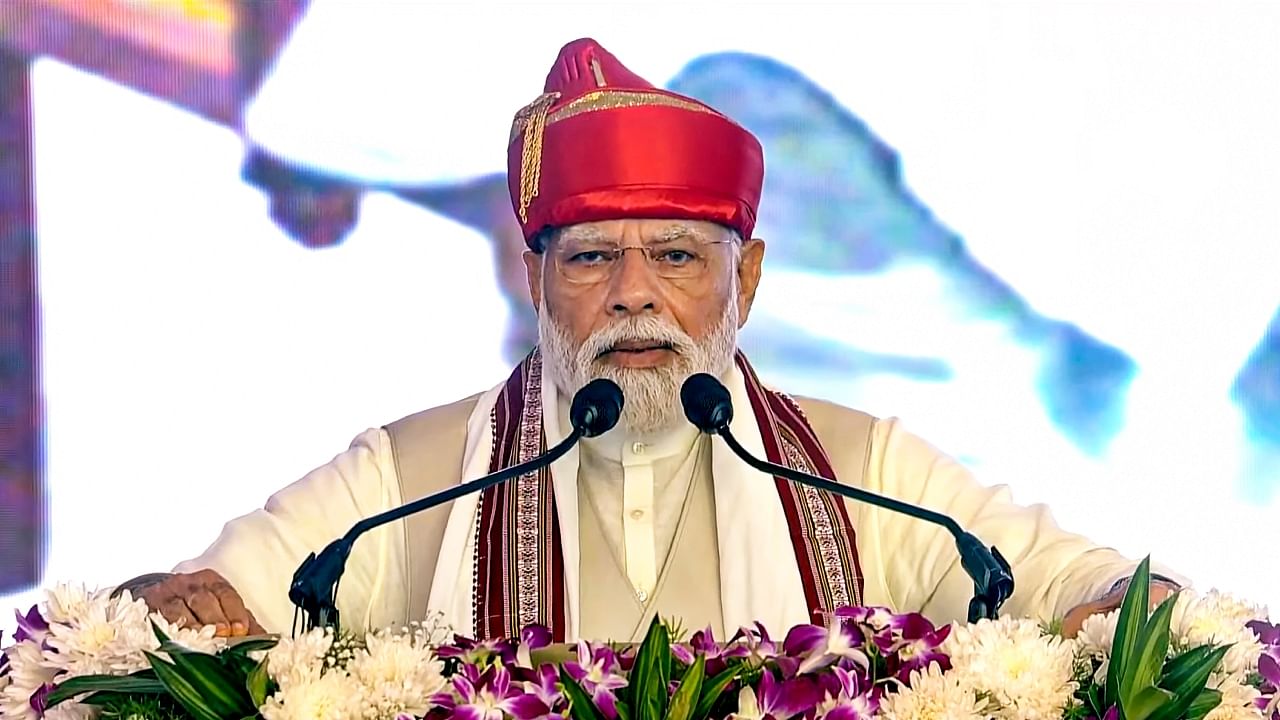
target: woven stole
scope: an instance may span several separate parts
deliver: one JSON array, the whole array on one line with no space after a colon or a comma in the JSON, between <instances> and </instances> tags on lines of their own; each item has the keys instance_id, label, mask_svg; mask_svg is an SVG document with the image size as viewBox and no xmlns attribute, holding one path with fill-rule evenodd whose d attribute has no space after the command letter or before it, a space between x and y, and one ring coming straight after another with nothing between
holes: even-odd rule
<instances>
[{"instance_id":1,"label":"woven stole","mask_svg":"<svg viewBox=\"0 0 1280 720\"><path fill-rule=\"evenodd\" d=\"M474 633L479 640L516 636L522 628L535 623L548 627L557 643L566 639L566 613L563 552L552 481L549 467L482 491L477 510L473 583ZM862 603L862 579L857 557L855 535L843 501L836 496L775 478L812 619L819 622L822 611ZM547 449L542 420L541 355L536 348L513 372L502 389L490 417L494 440L489 469L490 473L529 460ZM835 480L830 462L796 403L785 395L764 388L741 352L737 358L769 461Z\"/></svg>"}]
</instances>

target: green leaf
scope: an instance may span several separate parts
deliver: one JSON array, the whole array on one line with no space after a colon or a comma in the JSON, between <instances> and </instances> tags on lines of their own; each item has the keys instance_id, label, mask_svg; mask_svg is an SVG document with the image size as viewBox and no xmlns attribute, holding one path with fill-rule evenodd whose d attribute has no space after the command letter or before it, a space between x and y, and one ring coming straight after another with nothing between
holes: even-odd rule
<instances>
[{"instance_id":1,"label":"green leaf","mask_svg":"<svg viewBox=\"0 0 1280 720\"><path fill-rule=\"evenodd\" d=\"M269 650L275 647L279 643L279 638L269 637L262 637L242 641L228 646L223 652L233 654L246 655L251 652Z\"/></svg>"},{"instance_id":2,"label":"green leaf","mask_svg":"<svg viewBox=\"0 0 1280 720\"><path fill-rule=\"evenodd\" d=\"M149 671L143 671L147 675L135 674L126 676L96 675L78 676L57 684L56 688L47 695L48 707L52 707L81 694L89 692L105 691L123 693L165 693L165 686Z\"/></svg>"},{"instance_id":3,"label":"green leaf","mask_svg":"<svg viewBox=\"0 0 1280 720\"><path fill-rule=\"evenodd\" d=\"M270 677L265 659L247 675L245 685L251 701L255 707L260 707L264 704L267 697L270 684Z\"/></svg>"},{"instance_id":4,"label":"green leaf","mask_svg":"<svg viewBox=\"0 0 1280 720\"><path fill-rule=\"evenodd\" d=\"M570 715L573 720L606 720L595 705L591 698L577 681L572 678L562 666L560 672L561 683L570 702Z\"/></svg>"},{"instance_id":5,"label":"green leaf","mask_svg":"<svg viewBox=\"0 0 1280 720\"><path fill-rule=\"evenodd\" d=\"M231 672L214 656L200 653L171 655L174 666L200 694L211 708L222 718L238 718L248 714L255 714L257 709L250 699L244 676L237 676Z\"/></svg>"},{"instance_id":6,"label":"green leaf","mask_svg":"<svg viewBox=\"0 0 1280 720\"><path fill-rule=\"evenodd\" d=\"M1171 617L1177 594L1172 594L1162 602L1144 626L1142 636L1135 648L1135 654L1131 656L1121 681L1121 697L1132 697L1146 689L1155 686L1168 653Z\"/></svg>"},{"instance_id":7,"label":"green leaf","mask_svg":"<svg viewBox=\"0 0 1280 720\"><path fill-rule=\"evenodd\" d=\"M1183 692L1179 689L1194 675L1200 663L1204 662L1217 649L1213 646L1197 646L1171 659L1166 663L1163 674L1158 685L1176 693Z\"/></svg>"},{"instance_id":8,"label":"green leaf","mask_svg":"<svg viewBox=\"0 0 1280 720\"><path fill-rule=\"evenodd\" d=\"M1172 699L1172 693L1161 688L1151 686L1142 689L1133 696L1126 698L1122 696L1121 712L1125 720L1146 720L1163 707L1170 703Z\"/></svg>"},{"instance_id":9,"label":"green leaf","mask_svg":"<svg viewBox=\"0 0 1280 720\"><path fill-rule=\"evenodd\" d=\"M223 720L222 716L209 706L196 688L173 666L151 653L147 653L147 657L159 680L164 684L170 695L176 701L197 720Z\"/></svg>"},{"instance_id":10,"label":"green leaf","mask_svg":"<svg viewBox=\"0 0 1280 720\"><path fill-rule=\"evenodd\" d=\"M676 693L672 696L670 705L667 710L666 720L690 720L700 697L702 685L705 677L705 655L698 654L694 663L685 674Z\"/></svg>"},{"instance_id":11,"label":"green leaf","mask_svg":"<svg viewBox=\"0 0 1280 720\"><path fill-rule=\"evenodd\" d=\"M1104 705L1109 706L1117 704L1121 695L1121 682L1127 671L1142 635L1142 631L1146 624L1149 599L1149 555L1138 566L1132 578L1122 603L1113 642L1113 648L1106 683Z\"/></svg>"},{"instance_id":12,"label":"green leaf","mask_svg":"<svg viewBox=\"0 0 1280 720\"><path fill-rule=\"evenodd\" d=\"M1207 652L1197 652L1200 648L1188 652L1171 662L1170 666L1177 664L1177 668L1179 681L1175 685L1166 684L1167 678L1160 684L1174 694L1175 699L1166 710L1158 714L1160 720L1180 720L1187 715L1195 704L1207 700L1202 698L1208 679L1228 650L1230 645L1211 649ZM1180 664L1183 657L1195 653L1193 660ZM1217 706L1215 702L1206 712Z\"/></svg>"},{"instance_id":13,"label":"green leaf","mask_svg":"<svg viewBox=\"0 0 1280 720\"><path fill-rule=\"evenodd\" d=\"M668 699L668 686L670 662L670 637L666 628L655 618L651 624L645 639L638 650L630 680L633 687L633 708L635 712L634 720L664 720Z\"/></svg>"},{"instance_id":14,"label":"green leaf","mask_svg":"<svg viewBox=\"0 0 1280 720\"><path fill-rule=\"evenodd\" d=\"M742 671L741 666L731 666L704 683L693 717L698 718L708 718L714 705L725 691L740 675Z\"/></svg>"},{"instance_id":15,"label":"green leaf","mask_svg":"<svg viewBox=\"0 0 1280 720\"><path fill-rule=\"evenodd\" d=\"M1186 710L1184 716L1186 720L1199 720L1205 716L1219 705L1223 696L1220 691L1212 689L1205 689L1193 700Z\"/></svg>"}]
</instances>

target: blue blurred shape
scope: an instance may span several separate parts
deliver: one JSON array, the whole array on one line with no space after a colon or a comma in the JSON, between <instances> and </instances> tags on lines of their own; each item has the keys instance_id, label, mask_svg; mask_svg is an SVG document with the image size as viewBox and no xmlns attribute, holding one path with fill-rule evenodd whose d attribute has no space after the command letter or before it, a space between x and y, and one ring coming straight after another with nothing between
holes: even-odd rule
<instances>
[{"instance_id":1,"label":"blue blurred shape","mask_svg":"<svg viewBox=\"0 0 1280 720\"><path fill-rule=\"evenodd\" d=\"M1246 491L1258 500L1268 500L1280 483L1280 309L1278 309L1259 342L1234 380L1231 390L1231 397L1241 410L1245 423L1245 429L1252 446L1250 452L1253 465L1246 474Z\"/></svg>"},{"instance_id":2,"label":"blue blurred shape","mask_svg":"<svg viewBox=\"0 0 1280 720\"><path fill-rule=\"evenodd\" d=\"M772 58L740 53L718 53L694 59L668 84L672 90L701 99L744 125L762 141L766 158L766 178L758 225L762 236L782 239L770 244L769 263L822 274L849 275L879 273L900 262L930 265L946 281L949 312L958 309L967 318L1002 323L1017 342L1035 348L1042 360L1036 389L1050 419L1081 451L1099 455L1122 426L1125 397L1137 367L1126 353L1085 333L1073 324L1037 314L1016 291L971 255L962 238L945 227L903 184L897 154L851 112L803 74ZM877 357L874 371L892 370L909 377L937 380L947 375L945 362L921 365L921 359ZM789 340L785 328L759 341L760 346ZM832 370L833 357L820 355L821 369Z\"/></svg>"}]
</instances>

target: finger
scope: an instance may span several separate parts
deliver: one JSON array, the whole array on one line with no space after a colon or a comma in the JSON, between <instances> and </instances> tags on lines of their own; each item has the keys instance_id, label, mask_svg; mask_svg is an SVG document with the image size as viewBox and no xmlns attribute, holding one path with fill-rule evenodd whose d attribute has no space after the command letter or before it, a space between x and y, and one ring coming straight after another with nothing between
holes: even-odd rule
<instances>
[{"instance_id":1,"label":"finger","mask_svg":"<svg viewBox=\"0 0 1280 720\"><path fill-rule=\"evenodd\" d=\"M261 628L246 607L238 593L229 583L223 581L214 585L210 589L212 593L217 599L229 626L231 636L236 637L261 633Z\"/></svg>"},{"instance_id":2,"label":"finger","mask_svg":"<svg viewBox=\"0 0 1280 720\"><path fill-rule=\"evenodd\" d=\"M187 605L198 621L200 626L212 624L215 628L215 634L220 637L225 637L231 634L232 630L231 624L232 618L226 614L218 598L207 588L203 586L198 586L184 598Z\"/></svg>"},{"instance_id":3,"label":"finger","mask_svg":"<svg viewBox=\"0 0 1280 720\"><path fill-rule=\"evenodd\" d=\"M188 626L198 626L197 620L182 598L176 595L170 595L161 601L157 609L165 619L172 623Z\"/></svg>"}]
</instances>

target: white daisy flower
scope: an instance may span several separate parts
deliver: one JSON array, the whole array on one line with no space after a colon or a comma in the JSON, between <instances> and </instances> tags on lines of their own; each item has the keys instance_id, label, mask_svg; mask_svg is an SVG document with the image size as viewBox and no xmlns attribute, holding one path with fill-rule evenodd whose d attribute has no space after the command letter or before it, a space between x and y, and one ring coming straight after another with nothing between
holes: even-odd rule
<instances>
[{"instance_id":1,"label":"white daisy flower","mask_svg":"<svg viewBox=\"0 0 1280 720\"><path fill-rule=\"evenodd\" d=\"M361 716L365 702L363 687L344 672L329 672L304 682L295 682L281 689L269 698L259 711L265 720L346 720Z\"/></svg>"},{"instance_id":2,"label":"white daisy flower","mask_svg":"<svg viewBox=\"0 0 1280 720\"><path fill-rule=\"evenodd\" d=\"M443 688L445 680L442 674L444 664L437 659L424 634L394 634L380 632L366 636L365 650L358 652L346 669L367 691L366 718L391 718L402 712L409 712L417 717L425 714L430 696Z\"/></svg>"},{"instance_id":3,"label":"white daisy flower","mask_svg":"<svg viewBox=\"0 0 1280 720\"><path fill-rule=\"evenodd\" d=\"M1022 720L1059 719L1072 703L1077 686L1074 678L1076 647L1074 641L1044 634L1037 622L1027 619L1004 618L997 620L983 620L973 625L955 627L942 648L950 657L957 680L986 697L995 705L992 717Z\"/></svg>"},{"instance_id":4,"label":"white daisy flower","mask_svg":"<svg viewBox=\"0 0 1280 720\"><path fill-rule=\"evenodd\" d=\"M1198 646L1231 644L1222 662L1221 671L1229 675L1243 675L1256 669L1257 660L1263 648L1257 637L1246 625L1250 621L1267 616L1265 608L1250 604L1230 595L1213 590L1201 596L1189 590L1181 592L1172 613L1171 628L1171 654L1176 654Z\"/></svg>"},{"instance_id":5,"label":"white daisy flower","mask_svg":"<svg viewBox=\"0 0 1280 720\"><path fill-rule=\"evenodd\" d=\"M281 638L277 645L269 650L266 657L270 676L283 690L296 684L308 684L321 677L325 656L333 645L334 639L332 628L316 628L296 638Z\"/></svg>"},{"instance_id":6,"label":"white daisy flower","mask_svg":"<svg viewBox=\"0 0 1280 720\"><path fill-rule=\"evenodd\" d=\"M8 683L0 694L0 716L9 720L37 720L39 715L31 704L31 697L46 684L51 683L59 671L45 662L45 654L37 643L27 640L8 647L5 652L9 661Z\"/></svg>"},{"instance_id":7,"label":"white daisy flower","mask_svg":"<svg viewBox=\"0 0 1280 720\"><path fill-rule=\"evenodd\" d=\"M881 710L887 720L982 720L988 716L973 689L962 685L958 678L949 673L943 674L938 665L931 663L925 671L912 671L910 678L910 686L885 696L881 704Z\"/></svg>"}]
</instances>

